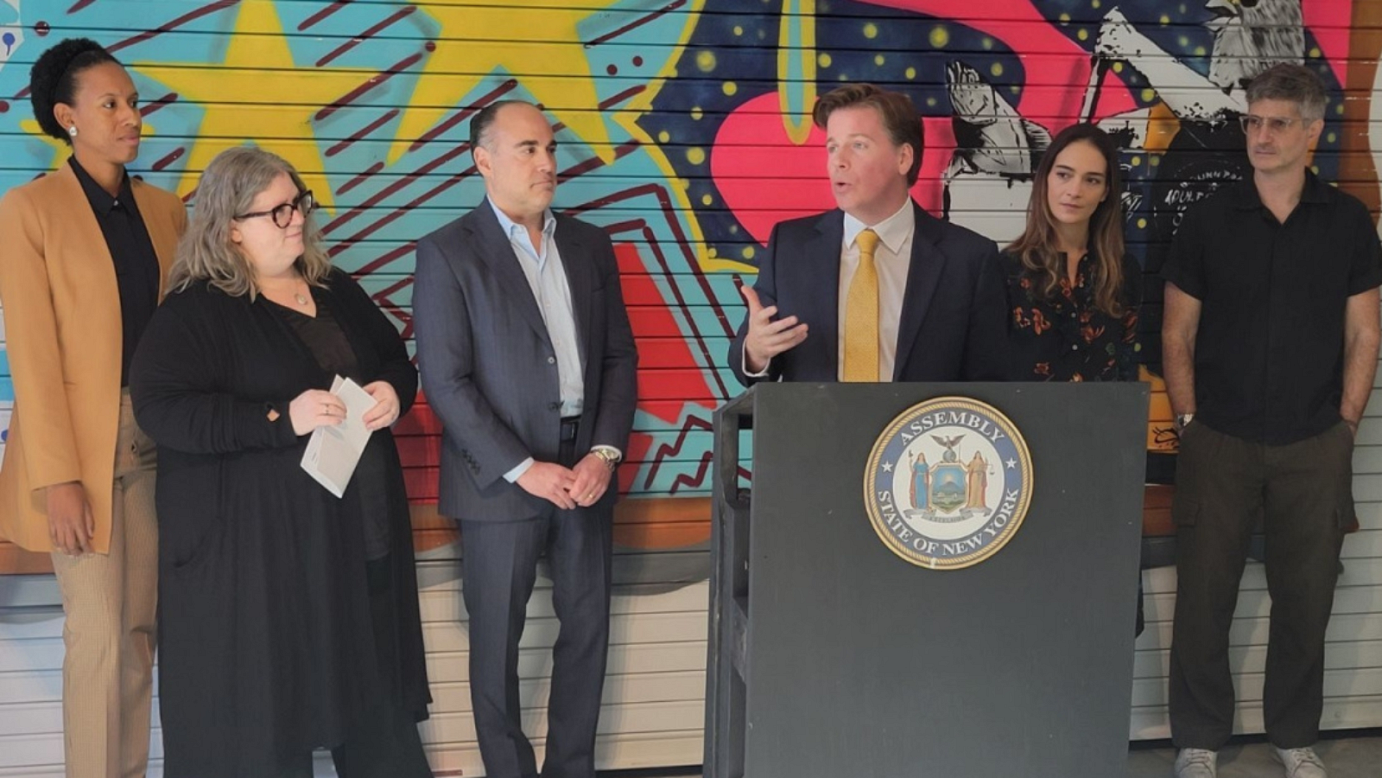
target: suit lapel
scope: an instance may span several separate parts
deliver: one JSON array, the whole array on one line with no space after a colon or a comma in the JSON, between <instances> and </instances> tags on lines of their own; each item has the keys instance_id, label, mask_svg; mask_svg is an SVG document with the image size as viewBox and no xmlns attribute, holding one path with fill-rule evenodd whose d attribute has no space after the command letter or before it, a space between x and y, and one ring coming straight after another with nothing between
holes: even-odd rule
<instances>
[{"instance_id":1,"label":"suit lapel","mask_svg":"<svg viewBox=\"0 0 1382 778\"><path fill-rule=\"evenodd\" d=\"M809 303L801 307L805 311L822 311L819 321L810 322L813 338L818 337L824 341L827 357L824 363L831 366L832 373L828 380L834 380L839 362L839 317L840 297L839 293L844 213L839 209L823 214L816 224L819 239L808 244L801 259L807 265L802 277L820 280L807 287ZM778 268L784 267L784 259L791 263L791 258L775 257Z\"/></svg>"},{"instance_id":2,"label":"suit lapel","mask_svg":"<svg viewBox=\"0 0 1382 778\"><path fill-rule=\"evenodd\" d=\"M590 308L593 288L591 262L587 249L570 230L563 229L565 219L558 216L554 240L567 278L579 355L583 374L587 363L587 350L591 335L589 328L591 319Z\"/></svg>"},{"instance_id":3,"label":"suit lapel","mask_svg":"<svg viewBox=\"0 0 1382 778\"><path fill-rule=\"evenodd\" d=\"M503 231L487 198L469 214L467 228L476 244L476 253L489 268L511 298L518 311L534 330L550 345L550 337L530 285L519 264L507 235Z\"/></svg>"},{"instance_id":4,"label":"suit lapel","mask_svg":"<svg viewBox=\"0 0 1382 778\"><path fill-rule=\"evenodd\" d=\"M947 259L939 245L942 224L913 202L915 223L908 277L899 324L897 349L894 367L893 381L901 380L906 362L914 345L935 293Z\"/></svg>"},{"instance_id":5,"label":"suit lapel","mask_svg":"<svg viewBox=\"0 0 1382 778\"><path fill-rule=\"evenodd\" d=\"M103 232L82 186L70 164L64 164L53 174L61 183L64 191L62 197L63 205L71 216L75 229L65 235L65 239L73 244L73 250L64 252L65 256L80 257L81 264L88 269L84 271L100 276L102 285L109 285L110 296L102 299L118 300L118 285L114 262ZM115 305L111 308L117 320L116 333L121 331L118 324L119 306Z\"/></svg>"}]
</instances>

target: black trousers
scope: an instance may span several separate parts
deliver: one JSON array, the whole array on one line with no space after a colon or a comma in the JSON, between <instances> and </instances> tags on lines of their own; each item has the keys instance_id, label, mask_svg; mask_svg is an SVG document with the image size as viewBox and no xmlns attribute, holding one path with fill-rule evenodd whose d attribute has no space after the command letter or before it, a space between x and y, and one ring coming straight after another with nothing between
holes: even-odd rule
<instances>
[{"instance_id":1,"label":"black trousers","mask_svg":"<svg viewBox=\"0 0 1382 778\"><path fill-rule=\"evenodd\" d=\"M1175 746L1219 750L1232 734L1235 700L1228 655L1229 634L1252 531L1260 516L1265 534L1265 570L1272 603L1263 705L1266 733L1273 744L1283 749L1310 746L1317 740L1323 705L1324 635L1332 609L1343 531L1353 516L1351 456L1354 438L1343 422L1319 435L1287 445L1270 446L1229 436L1193 421L1182 436L1172 513L1177 526L1176 559L1178 582L1169 683L1171 733Z\"/></svg>"},{"instance_id":2,"label":"black trousers","mask_svg":"<svg viewBox=\"0 0 1382 778\"><path fill-rule=\"evenodd\" d=\"M469 615L471 697L477 737L487 776L491 778L527 778L538 775L533 749L522 728L518 664L527 604L534 586L539 555L546 553L553 582L553 605L560 627L553 653L545 758L541 775L545 778L594 778L594 745L607 659L611 581L613 499L608 496L595 506L566 511L550 505L539 517L521 521L461 521L463 598ZM562 465L574 465L575 454L563 443Z\"/></svg>"}]
</instances>

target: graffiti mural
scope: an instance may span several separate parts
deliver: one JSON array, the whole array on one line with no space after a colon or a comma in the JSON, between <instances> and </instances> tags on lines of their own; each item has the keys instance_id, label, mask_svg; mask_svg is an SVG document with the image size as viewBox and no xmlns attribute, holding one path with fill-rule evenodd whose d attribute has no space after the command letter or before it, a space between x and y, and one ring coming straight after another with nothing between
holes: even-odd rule
<instances>
[{"instance_id":1,"label":"graffiti mural","mask_svg":"<svg viewBox=\"0 0 1382 778\"><path fill-rule=\"evenodd\" d=\"M697 547L707 538L711 411L740 390L725 364L725 348L743 311L736 287L750 278L775 221L834 206L824 176L823 137L808 119L815 96L841 82L864 79L906 92L919 109L927 140L915 196L924 207L1003 242L1019 232L1035 166L1051 136L1075 120L1097 121L1116 135L1123 149L1129 243L1153 275L1186 206L1244 172L1243 138L1235 117L1244 110L1243 83L1273 61L1303 62L1317 70L1331 89L1327 123L1313 165L1328 181L1344 178L1345 109L1354 4L1351 0L993 0L982 7L955 0L603 0L578 7L550 0L525 0L501 6L457 2L274 2L270 0L0 0L0 190L61 165L66 149L39 134L25 95L28 65L59 37L89 34L127 63L142 94L146 136L136 173L194 203L199 172L221 149L256 143L294 162L324 204L323 225L334 263L356 274L405 335L409 335L414 240L479 202L483 187L468 155L468 121L495 99L525 98L543 105L557 129L562 167L558 206L606 228L616 243L641 358L638 430L622 472L621 542L659 548ZM422 507L434 499L438 423L423 404L402 425L412 499ZM1158 408L1148 438L1152 450L1173 450L1168 407ZM1143 353L1154 381L1158 298L1149 299ZM0 382L0 401L12 400L10 384ZM1370 157L1365 185L1376 188Z\"/></svg>"}]
</instances>

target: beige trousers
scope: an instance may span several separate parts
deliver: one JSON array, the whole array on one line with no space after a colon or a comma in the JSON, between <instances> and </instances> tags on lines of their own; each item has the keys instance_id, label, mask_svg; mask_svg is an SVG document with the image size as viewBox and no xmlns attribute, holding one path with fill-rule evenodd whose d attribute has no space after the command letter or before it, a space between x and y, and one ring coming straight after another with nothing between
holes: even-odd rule
<instances>
[{"instance_id":1,"label":"beige trousers","mask_svg":"<svg viewBox=\"0 0 1382 778\"><path fill-rule=\"evenodd\" d=\"M155 628L157 565L157 528L155 512L155 446L137 427L128 393L122 394L114 472L112 526L109 553L71 556L55 551L51 556L62 595L64 611L63 717L67 778L138 778L145 775L148 757Z\"/></svg>"}]
</instances>

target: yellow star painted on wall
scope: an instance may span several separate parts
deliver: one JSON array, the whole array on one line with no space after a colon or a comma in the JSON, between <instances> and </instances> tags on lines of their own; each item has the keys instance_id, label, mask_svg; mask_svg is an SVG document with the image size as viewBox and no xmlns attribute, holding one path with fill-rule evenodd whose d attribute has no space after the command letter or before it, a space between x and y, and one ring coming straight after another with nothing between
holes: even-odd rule
<instances>
[{"instance_id":1,"label":"yellow star painted on wall","mask_svg":"<svg viewBox=\"0 0 1382 778\"><path fill-rule=\"evenodd\" d=\"M570 9L568 0L517 0L499 5L477 7L472 0L446 0L421 6L439 24L435 50L428 56L389 153L389 164L397 161L410 146L454 110L456 102L485 77L500 67L516 75L521 85L607 162L614 158L584 44L577 29L579 23L596 11L589 8ZM515 35L541 44L514 44Z\"/></svg>"},{"instance_id":2,"label":"yellow star painted on wall","mask_svg":"<svg viewBox=\"0 0 1382 778\"><path fill-rule=\"evenodd\" d=\"M45 144L53 148L53 156L47 170L57 170L67 159L71 153L70 147L62 141L47 135L40 127L37 121L33 119L25 119L20 122L21 130L34 136Z\"/></svg>"},{"instance_id":3,"label":"yellow star painted on wall","mask_svg":"<svg viewBox=\"0 0 1382 778\"><path fill-rule=\"evenodd\" d=\"M184 99L204 104L205 113L177 192L184 196L195 188L200 172L220 151L245 144L247 140L286 159L298 170L323 207L333 209L332 191L324 173L325 166L311 123L313 114L352 91L368 78L360 71L322 67L298 68L293 59L281 22L270 0L245 0L241 5L222 64L211 68L202 63L135 63L133 67L143 75L167 85ZM269 104L247 112L243 106L219 102L230 96L261 98Z\"/></svg>"}]
</instances>

